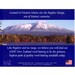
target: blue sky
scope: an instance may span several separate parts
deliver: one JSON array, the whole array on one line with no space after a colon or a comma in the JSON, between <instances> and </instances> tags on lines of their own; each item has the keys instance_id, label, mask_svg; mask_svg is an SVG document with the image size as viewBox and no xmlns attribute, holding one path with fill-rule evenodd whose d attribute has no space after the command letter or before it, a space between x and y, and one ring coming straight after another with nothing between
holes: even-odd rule
<instances>
[{"instance_id":1,"label":"blue sky","mask_svg":"<svg viewBox=\"0 0 75 75\"><path fill-rule=\"evenodd\" d=\"M72 30L74 30L74 20L44 20L45 21L47 22L45 23L52 24L53 24L60 27L66 28ZM34 23L40 20L2 20L2 29L6 28L5 27L14 25L21 24ZM43 21L43 20L42 20L42 21Z\"/></svg>"}]
</instances>

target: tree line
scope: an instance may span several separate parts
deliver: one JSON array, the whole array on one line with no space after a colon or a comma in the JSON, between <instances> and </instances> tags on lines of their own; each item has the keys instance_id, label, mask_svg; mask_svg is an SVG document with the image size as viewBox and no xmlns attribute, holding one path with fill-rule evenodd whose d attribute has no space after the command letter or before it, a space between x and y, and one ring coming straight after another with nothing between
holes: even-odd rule
<instances>
[{"instance_id":1,"label":"tree line","mask_svg":"<svg viewBox=\"0 0 75 75\"><path fill-rule=\"evenodd\" d=\"M61 42L70 43L74 43L74 36L70 35L54 35L46 36L38 35L40 36L32 35L27 34L29 35L26 34L9 34L7 35L0 35L0 43L2 43L7 42L5 43L14 42L16 43L21 42Z\"/></svg>"}]
</instances>

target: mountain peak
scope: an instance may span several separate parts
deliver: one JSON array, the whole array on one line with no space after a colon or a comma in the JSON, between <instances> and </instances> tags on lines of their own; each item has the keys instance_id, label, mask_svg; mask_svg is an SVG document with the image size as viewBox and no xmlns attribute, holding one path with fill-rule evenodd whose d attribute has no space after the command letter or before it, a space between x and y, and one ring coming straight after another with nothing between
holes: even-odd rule
<instances>
[{"instance_id":1,"label":"mountain peak","mask_svg":"<svg viewBox=\"0 0 75 75\"><path fill-rule=\"evenodd\" d=\"M35 23L36 24L32 26L31 29L32 30L43 30L47 29L47 25L46 21L38 21Z\"/></svg>"},{"instance_id":2,"label":"mountain peak","mask_svg":"<svg viewBox=\"0 0 75 75\"><path fill-rule=\"evenodd\" d=\"M61 28L56 26L56 25L51 24L47 24L46 21L37 21L31 28L31 30L35 30L36 32L36 30L40 31L45 30L49 31L51 29L56 29L54 28L58 29L62 29Z\"/></svg>"}]
</instances>

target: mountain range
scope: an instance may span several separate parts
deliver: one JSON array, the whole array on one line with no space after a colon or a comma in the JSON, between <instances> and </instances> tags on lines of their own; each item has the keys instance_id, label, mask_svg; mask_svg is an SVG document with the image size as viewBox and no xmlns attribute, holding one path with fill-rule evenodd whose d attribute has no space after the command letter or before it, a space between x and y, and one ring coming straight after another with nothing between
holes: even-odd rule
<instances>
[{"instance_id":1,"label":"mountain range","mask_svg":"<svg viewBox=\"0 0 75 75\"><path fill-rule=\"evenodd\" d=\"M14 25L10 26L10 25L4 29L2 30L0 30L0 34L27 34L40 35L64 35L62 34L67 35L67 34L70 35L74 33L74 32L70 30L65 28L61 28L55 25L49 24L45 23L47 22L42 21L38 21L38 22L27 24L18 25Z\"/></svg>"}]
</instances>

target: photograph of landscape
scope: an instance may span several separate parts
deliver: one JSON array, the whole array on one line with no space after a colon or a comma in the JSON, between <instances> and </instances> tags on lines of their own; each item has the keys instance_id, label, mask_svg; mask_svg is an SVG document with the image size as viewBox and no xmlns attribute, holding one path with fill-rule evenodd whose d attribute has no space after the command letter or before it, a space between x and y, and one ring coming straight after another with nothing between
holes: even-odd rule
<instances>
[{"instance_id":1,"label":"photograph of landscape","mask_svg":"<svg viewBox=\"0 0 75 75\"><path fill-rule=\"evenodd\" d=\"M0 44L7 43L65 43L63 44L67 43L67 44L71 43L73 44L74 42L74 38L75 40L74 35L74 24L73 20L69 21L70 20L45 20L47 21L41 20L3 20L1 21L0 22Z\"/></svg>"}]
</instances>

